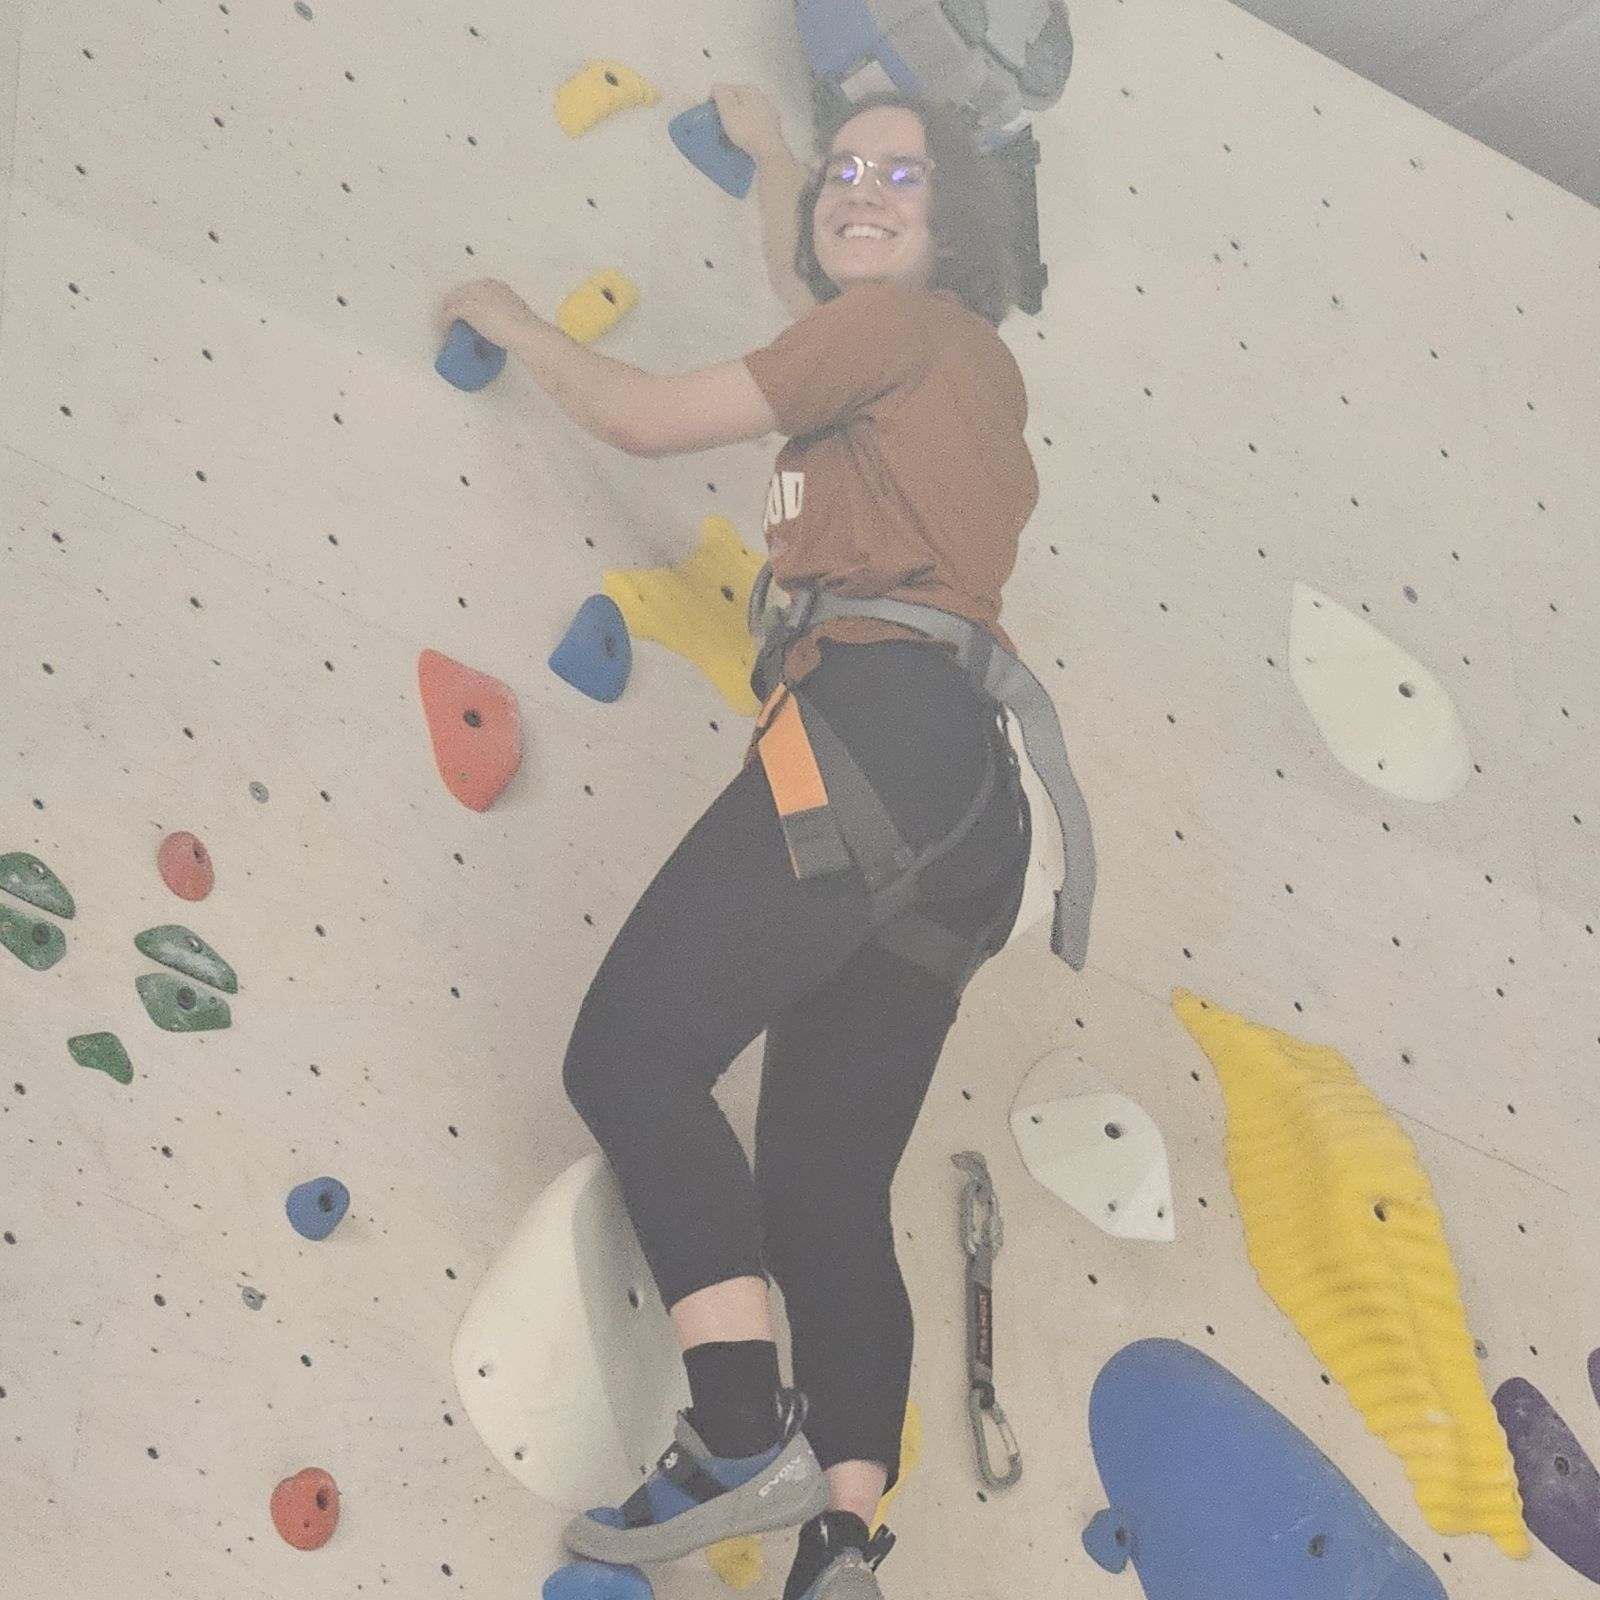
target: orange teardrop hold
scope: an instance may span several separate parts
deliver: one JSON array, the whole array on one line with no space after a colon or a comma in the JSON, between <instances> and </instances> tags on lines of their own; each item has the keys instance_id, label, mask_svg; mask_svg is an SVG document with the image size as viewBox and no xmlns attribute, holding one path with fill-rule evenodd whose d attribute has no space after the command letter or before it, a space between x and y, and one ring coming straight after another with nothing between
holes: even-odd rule
<instances>
[{"instance_id":1,"label":"orange teardrop hold","mask_svg":"<svg viewBox=\"0 0 1600 1600\"><path fill-rule=\"evenodd\" d=\"M511 689L498 679L465 666L434 650L423 650L418 659L418 682L436 763L446 787L464 805L479 812L488 810L516 773L522 758L522 732L517 702Z\"/></svg>"},{"instance_id":2,"label":"orange teardrop hold","mask_svg":"<svg viewBox=\"0 0 1600 1600\"><path fill-rule=\"evenodd\" d=\"M299 1550L315 1550L326 1544L336 1530L339 1514L339 1491L332 1476L320 1468L308 1468L277 1484L271 1499L271 1515L278 1532L287 1543Z\"/></svg>"},{"instance_id":3,"label":"orange teardrop hold","mask_svg":"<svg viewBox=\"0 0 1600 1600\"><path fill-rule=\"evenodd\" d=\"M165 837L158 850L158 870L168 888L179 897L189 901L203 900L214 887L214 871L210 857L203 843L191 832L175 832Z\"/></svg>"}]
</instances>

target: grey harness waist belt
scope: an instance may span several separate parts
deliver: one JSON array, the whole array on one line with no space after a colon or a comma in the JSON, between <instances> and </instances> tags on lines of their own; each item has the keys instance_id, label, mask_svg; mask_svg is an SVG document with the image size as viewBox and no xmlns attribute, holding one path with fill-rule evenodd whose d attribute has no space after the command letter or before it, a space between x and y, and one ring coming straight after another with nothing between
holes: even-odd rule
<instances>
[{"instance_id":1,"label":"grey harness waist belt","mask_svg":"<svg viewBox=\"0 0 1600 1600\"><path fill-rule=\"evenodd\" d=\"M806 585L788 609L767 611L766 603L771 577L770 564L763 566L750 596L750 632L763 642L763 654L786 649L808 626L837 617L866 616L892 622L957 646L957 661L981 689L1017 716L1027 757L1055 809L1063 846L1064 874L1062 887L1056 893L1049 947L1075 971L1084 970L1097 872L1088 808L1071 768L1056 709L1043 685L1021 660L1002 647L985 628L967 618L939 608L881 597L848 598ZM775 670L781 676L781 656Z\"/></svg>"}]
</instances>

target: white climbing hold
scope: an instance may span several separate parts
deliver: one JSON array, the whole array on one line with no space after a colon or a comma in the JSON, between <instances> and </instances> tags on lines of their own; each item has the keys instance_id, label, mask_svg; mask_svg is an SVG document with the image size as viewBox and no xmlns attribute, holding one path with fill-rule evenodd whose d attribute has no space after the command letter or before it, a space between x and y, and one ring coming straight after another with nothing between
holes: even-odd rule
<instances>
[{"instance_id":1,"label":"white climbing hold","mask_svg":"<svg viewBox=\"0 0 1600 1600\"><path fill-rule=\"evenodd\" d=\"M616 1502L641 1481L690 1398L679 1348L608 1162L598 1151L578 1161L540 1194L482 1280L456 1334L452 1357L456 1385L469 1418L500 1465L540 1498L570 1512Z\"/></svg>"},{"instance_id":2,"label":"white climbing hold","mask_svg":"<svg viewBox=\"0 0 1600 1600\"><path fill-rule=\"evenodd\" d=\"M1309 586L1295 584L1290 626L1289 654L1292 679L1334 757L1349 771L1386 793L1423 803L1449 800L1463 789L1472 770L1466 735L1450 695L1434 675L1365 620Z\"/></svg>"},{"instance_id":3,"label":"white climbing hold","mask_svg":"<svg viewBox=\"0 0 1600 1600\"><path fill-rule=\"evenodd\" d=\"M1168 1159L1164 1139L1154 1120L1137 1103L1116 1094L1101 1093L1019 1105L1011 1112L1010 1127L1027 1170L1040 1183L1111 1236L1171 1243L1176 1237Z\"/></svg>"}]
</instances>

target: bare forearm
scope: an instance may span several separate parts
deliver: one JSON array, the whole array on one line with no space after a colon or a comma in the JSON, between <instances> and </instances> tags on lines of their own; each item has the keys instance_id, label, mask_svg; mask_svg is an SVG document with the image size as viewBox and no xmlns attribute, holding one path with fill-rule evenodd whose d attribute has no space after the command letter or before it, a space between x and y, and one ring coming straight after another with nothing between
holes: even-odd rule
<instances>
[{"instance_id":1,"label":"bare forearm","mask_svg":"<svg viewBox=\"0 0 1600 1600\"><path fill-rule=\"evenodd\" d=\"M648 377L641 369L606 356L569 337L559 327L533 315L507 344L508 351L522 361L539 384L583 429L602 441L624 449L631 401Z\"/></svg>"},{"instance_id":2,"label":"bare forearm","mask_svg":"<svg viewBox=\"0 0 1600 1600\"><path fill-rule=\"evenodd\" d=\"M797 206L810 174L781 141L762 151L756 158L758 196L761 214L764 252L771 286L780 299L797 312L816 304L813 296L794 270L794 257L797 240Z\"/></svg>"}]
</instances>

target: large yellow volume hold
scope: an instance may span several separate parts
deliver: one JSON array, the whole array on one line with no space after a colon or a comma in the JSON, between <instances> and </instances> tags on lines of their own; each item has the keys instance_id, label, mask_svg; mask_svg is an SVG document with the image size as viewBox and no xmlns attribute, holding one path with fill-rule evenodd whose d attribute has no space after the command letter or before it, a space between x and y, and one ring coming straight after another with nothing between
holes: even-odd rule
<instances>
[{"instance_id":1,"label":"large yellow volume hold","mask_svg":"<svg viewBox=\"0 0 1600 1600\"><path fill-rule=\"evenodd\" d=\"M731 522L712 515L703 519L701 539L694 553L675 567L605 571L601 588L622 612L631 638L657 641L694 663L709 678L735 712L753 716L760 706L749 684L758 648L748 629L747 613L750 594L761 565L761 559L743 546Z\"/></svg>"},{"instance_id":2,"label":"large yellow volume hold","mask_svg":"<svg viewBox=\"0 0 1600 1600\"><path fill-rule=\"evenodd\" d=\"M555 113L558 123L569 136L577 137L606 117L629 107L653 105L661 99L660 91L636 71L616 61L601 60L590 63L580 72L560 86L555 95Z\"/></svg>"},{"instance_id":3,"label":"large yellow volume hold","mask_svg":"<svg viewBox=\"0 0 1600 1600\"><path fill-rule=\"evenodd\" d=\"M1442 1534L1482 1532L1510 1557L1526 1557L1530 1548L1511 1452L1482 1381L1441 1214L1412 1142L1340 1054L1232 1015L1184 990L1174 990L1172 1008L1211 1060L1221 1082L1228 1114L1227 1159L1253 1265L1265 1290L1305 1337L1320 1361L1345 1388L1371 1429L1400 1456L1429 1527Z\"/></svg>"}]
</instances>

